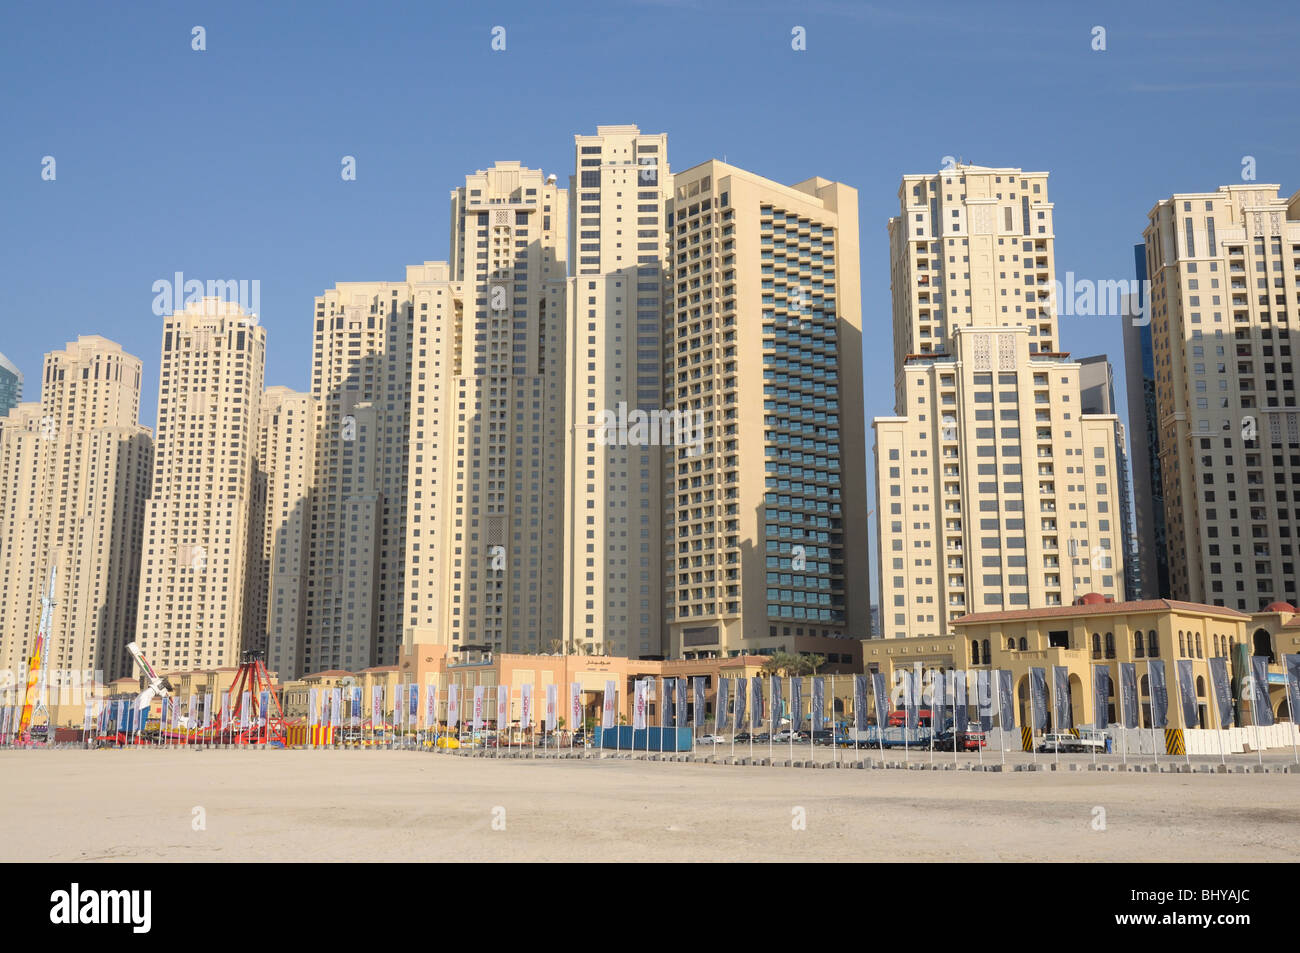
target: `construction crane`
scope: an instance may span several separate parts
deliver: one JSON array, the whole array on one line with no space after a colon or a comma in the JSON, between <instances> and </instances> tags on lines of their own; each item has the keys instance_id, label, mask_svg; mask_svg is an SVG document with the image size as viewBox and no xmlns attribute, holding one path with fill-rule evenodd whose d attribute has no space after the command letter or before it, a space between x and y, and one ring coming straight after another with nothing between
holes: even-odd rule
<instances>
[{"instance_id":1,"label":"construction crane","mask_svg":"<svg viewBox=\"0 0 1300 953\"><path fill-rule=\"evenodd\" d=\"M38 717L44 715L46 722L46 741L50 741L50 713L46 700L49 683L49 647L53 608L55 604L53 597L57 569L51 567L47 590L42 599L42 609L36 641L30 660L23 709L19 726L20 743L32 744L32 722Z\"/></svg>"}]
</instances>

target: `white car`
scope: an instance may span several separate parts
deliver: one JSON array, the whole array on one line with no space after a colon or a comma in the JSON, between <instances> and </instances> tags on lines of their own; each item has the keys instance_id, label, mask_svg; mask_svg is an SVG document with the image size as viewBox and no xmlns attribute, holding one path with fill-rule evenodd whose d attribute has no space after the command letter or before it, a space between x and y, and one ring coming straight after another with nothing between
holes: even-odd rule
<instances>
[{"instance_id":1,"label":"white car","mask_svg":"<svg viewBox=\"0 0 1300 953\"><path fill-rule=\"evenodd\" d=\"M710 734L701 734L697 740L697 744L722 744L726 743L726 736Z\"/></svg>"}]
</instances>

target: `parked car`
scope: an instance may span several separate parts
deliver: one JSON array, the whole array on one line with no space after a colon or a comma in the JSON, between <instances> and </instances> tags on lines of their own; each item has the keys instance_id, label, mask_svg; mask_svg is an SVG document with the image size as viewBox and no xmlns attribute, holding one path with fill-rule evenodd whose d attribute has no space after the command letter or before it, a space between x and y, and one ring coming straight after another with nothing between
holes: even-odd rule
<instances>
[{"instance_id":1,"label":"parked car","mask_svg":"<svg viewBox=\"0 0 1300 953\"><path fill-rule=\"evenodd\" d=\"M815 745L819 745L828 746L832 744L832 732L828 729L821 729L823 730L814 731L812 735L812 740Z\"/></svg>"},{"instance_id":2,"label":"parked car","mask_svg":"<svg viewBox=\"0 0 1300 953\"><path fill-rule=\"evenodd\" d=\"M702 734L697 739L697 743L702 745L723 744L728 740L724 736L713 734Z\"/></svg>"},{"instance_id":3,"label":"parked car","mask_svg":"<svg viewBox=\"0 0 1300 953\"><path fill-rule=\"evenodd\" d=\"M746 732L735 734L734 739L734 743L747 743L751 741L752 736Z\"/></svg>"},{"instance_id":4,"label":"parked car","mask_svg":"<svg viewBox=\"0 0 1300 953\"><path fill-rule=\"evenodd\" d=\"M753 738L756 743L765 744L770 742L771 738L769 733L763 732Z\"/></svg>"}]
</instances>

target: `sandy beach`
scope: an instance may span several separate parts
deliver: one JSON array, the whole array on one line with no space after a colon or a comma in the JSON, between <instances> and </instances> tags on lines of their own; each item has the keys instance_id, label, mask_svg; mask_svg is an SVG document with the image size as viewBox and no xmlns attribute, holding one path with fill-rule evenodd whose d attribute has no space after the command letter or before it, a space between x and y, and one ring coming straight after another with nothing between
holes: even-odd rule
<instances>
[{"instance_id":1,"label":"sandy beach","mask_svg":"<svg viewBox=\"0 0 1300 953\"><path fill-rule=\"evenodd\" d=\"M719 861L821 860L842 861L1153 861L1296 860L1300 830L1300 774L1133 774L1080 772L986 773L962 771L818 770L625 760L514 760L389 751L56 751L0 751L0 768L7 781L0 803L0 853L4 861L274 861L426 860Z\"/></svg>"}]
</instances>

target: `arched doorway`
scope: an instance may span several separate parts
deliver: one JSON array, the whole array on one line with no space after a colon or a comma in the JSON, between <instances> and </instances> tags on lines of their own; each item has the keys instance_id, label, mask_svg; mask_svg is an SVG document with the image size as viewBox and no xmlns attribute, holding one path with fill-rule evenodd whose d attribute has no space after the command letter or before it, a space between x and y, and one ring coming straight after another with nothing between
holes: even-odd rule
<instances>
[{"instance_id":1,"label":"arched doorway","mask_svg":"<svg viewBox=\"0 0 1300 953\"><path fill-rule=\"evenodd\" d=\"M1270 664L1276 662L1273 650L1271 637L1267 630L1263 629L1257 629L1253 636L1253 654L1256 656L1266 656Z\"/></svg>"}]
</instances>

